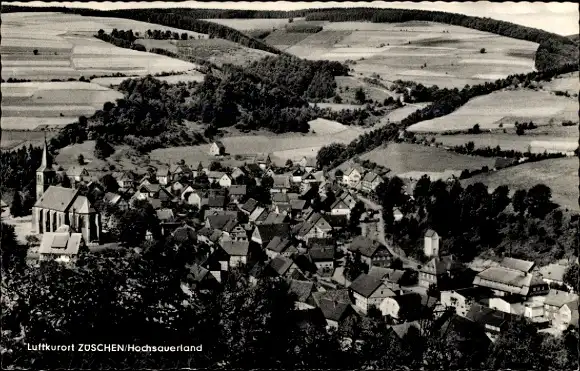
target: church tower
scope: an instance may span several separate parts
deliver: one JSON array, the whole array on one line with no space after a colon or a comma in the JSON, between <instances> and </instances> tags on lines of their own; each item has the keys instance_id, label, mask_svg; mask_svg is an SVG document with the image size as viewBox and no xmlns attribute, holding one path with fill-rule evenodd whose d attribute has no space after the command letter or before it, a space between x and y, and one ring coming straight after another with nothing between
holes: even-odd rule
<instances>
[{"instance_id":1,"label":"church tower","mask_svg":"<svg viewBox=\"0 0 580 371\"><path fill-rule=\"evenodd\" d=\"M47 145L46 138L45 136L42 158L41 166L37 169L36 174L36 200L39 200L50 185L54 183L56 173L52 167L52 162L49 156Z\"/></svg>"}]
</instances>

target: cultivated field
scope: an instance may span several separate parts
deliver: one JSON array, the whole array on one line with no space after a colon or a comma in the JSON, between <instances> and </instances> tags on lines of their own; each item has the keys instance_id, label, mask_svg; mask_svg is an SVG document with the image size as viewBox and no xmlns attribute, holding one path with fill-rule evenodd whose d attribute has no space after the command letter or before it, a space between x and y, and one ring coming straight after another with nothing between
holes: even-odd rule
<instances>
[{"instance_id":1,"label":"cultivated field","mask_svg":"<svg viewBox=\"0 0 580 371\"><path fill-rule=\"evenodd\" d=\"M567 92L571 95L576 94L580 91L580 87L579 72L577 71L569 74L560 75L555 78L550 82L546 83L543 83L543 89L549 91L560 91Z\"/></svg>"},{"instance_id":2,"label":"cultivated field","mask_svg":"<svg viewBox=\"0 0 580 371\"><path fill-rule=\"evenodd\" d=\"M500 148L507 150L514 150L522 152L526 152L534 142L568 143L573 149L578 146L578 126L570 126L564 127L560 125L553 125L549 126L541 126L536 129L526 131L524 135L518 136L513 129L506 129L506 133L499 131L495 131L491 133L471 134L445 135L437 135L435 140L445 146L454 146L463 145L470 141L473 142L476 148L483 147L493 147L500 146ZM535 148L530 149L535 150Z\"/></svg>"},{"instance_id":3,"label":"cultivated field","mask_svg":"<svg viewBox=\"0 0 580 371\"><path fill-rule=\"evenodd\" d=\"M17 130L2 130L1 134L0 147L1 150L14 150L24 146L28 147L29 145L38 146L42 144L44 140L44 136L46 133L46 138L49 139L57 133L54 131L45 131L47 132L39 131Z\"/></svg>"},{"instance_id":4,"label":"cultivated field","mask_svg":"<svg viewBox=\"0 0 580 371\"><path fill-rule=\"evenodd\" d=\"M481 174L471 178L462 181L465 185L477 182L482 182L492 189L501 185L510 185L510 190L523 189L528 189L537 184L542 183L548 186L552 189L553 201L562 206L569 209L578 212L580 209L578 202L578 158L559 158L524 164L513 167L506 168L498 171L486 174Z\"/></svg>"},{"instance_id":5,"label":"cultivated field","mask_svg":"<svg viewBox=\"0 0 580 371\"><path fill-rule=\"evenodd\" d=\"M209 61L218 65L228 64L241 65L245 65L257 60L274 54L265 51L249 48L225 39L194 39L196 40L178 41L176 44L178 52L180 55L197 57Z\"/></svg>"},{"instance_id":6,"label":"cultivated field","mask_svg":"<svg viewBox=\"0 0 580 371\"><path fill-rule=\"evenodd\" d=\"M207 21L220 24L242 31L253 31L260 30L269 31L282 28L288 23L289 19L237 19L204 19ZM299 21L299 18L296 18L295 21Z\"/></svg>"},{"instance_id":7,"label":"cultivated field","mask_svg":"<svg viewBox=\"0 0 580 371\"><path fill-rule=\"evenodd\" d=\"M464 155L454 153L441 148L431 147L406 143L392 144L377 148L361 156L361 160L369 160L390 169L393 174L401 174L411 172L441 172L450 170L460 172L465 169L480 169L484 166L491 168L494 166L495 158L488 158Z\"/></svg>"},{"instance_id":8,"label":"cultivated field","mask_svg":"<svg viewBox=\"0 0 580 371\"><path fill-rule=\"evenodd\" d=\"M240 154L271 153L274 162L284 165L287 159L298 160L304 156L316 156L318 150L323 146L334 142L347 144L365 131L363 128L346 126L334 121L322 119L318 119L310 122L311 131L307 134L289 133L278 135L267 134L234 136L221 139L226 148L226 152L233 156ZM209 144L204 145L153 150L150 156L152 160L164 162L175 162L183 159L188 163L196 164L201 161L205 164L217 159L209 154ZM225 163L235 163L233 158Z\"/></svg>"},{"instance_id":9,"label":"cultivated field","mask_svg":"<svg viewBox=\"0 0 580 371\"><path fill-rule=\"evenodd\" d=\"M316 22L324 27L323 31L305 36L287 32L280 28L264 40L270 44L300 57L311 59L325 59L341 61L356 61L351 64L357 76L369 76L376 73L386 81L399 79L416 81L428 85L437 85L443 87L462 87L466 84L472 85L505 77L509 74L531 72L534 68L534 55L538 45L534 43L505 37L466 28L430 22L410 22L395 24L360 22ZM274 20L252 20L254 24L270 22ZM485 54L480 53L480 48L485 48Z\"/></svg>"},{"instance_id":10,"label":"cultivated field","mask_svg":"<svg viewBox=\"0 0 580 371\"><path fill-rule=\"evenodd\" d=\"M430 120L424 121L411 126L407 130L413 132L440 132L458 130L467 130L477 124L483 129L495 129L512 126L517 121L521 122L530 120L539 125L557 124L567 120L578 121L578 103L575 99L557 96L545 91L537 91L526 89L517 90L505 90L474 98L466 104L451 114Z\"/></svg>"},{"instance_id":11,"label":"cultivated field","mask_svg":"<svg viewBox=\"0 0 580 371\"><path fill-rule=\"evenodd\" d=\"M350 76L337 76L335 79L337 86L337 92L345 103L355 103L355 93L358 88L362 88L363 92L365 93L366 99L382 103L386 99L390 97L394 98L398 98L398 94L384 88L370 84L356 77Z\"/></svg>"},{"instance_id":12,"label":"cultivated field","mask_svg":"<svg viewBox=\"0 0 580 371\"><path fill-rule=\"evenodd\" d=\"M185 71L197 68L195 64L160 55L116 47L92 37L100 29L110 32L114 28L123 29L143 33L148 29L169 29L180 33L185 31L142 22L113 18L86 17L57 13L2 13L2 41L0 48L2 59L2 78L6 80L10 78L28 79L35 81L49 81L55 79L65 80L72 78L88 77L94 75L109 75L120 72L125 74L142 75L171 71ZM197 33L187 32L197 38Z\"/></svg>"},{"instance_id":13,"label":"cultivated field","mask_svg":"<svg viewBox=\"0 0 580 371\"><path fill-rule=\"evenodd\" d=\"M21 133L12 135L10 131L55 129L76 121L80 115L90 116L107 101L113 102L117 99L122 97L122 94L94 83L78 82L31 82L29 83L3 83L1 86L2 100L1 104L2 112L0 123L3 133L1 140L3 149L14 147L15 140L25 143L35 143L43 138L34 138L34 134L29 132L23 137Z\"/></svg>"}]
</instances>

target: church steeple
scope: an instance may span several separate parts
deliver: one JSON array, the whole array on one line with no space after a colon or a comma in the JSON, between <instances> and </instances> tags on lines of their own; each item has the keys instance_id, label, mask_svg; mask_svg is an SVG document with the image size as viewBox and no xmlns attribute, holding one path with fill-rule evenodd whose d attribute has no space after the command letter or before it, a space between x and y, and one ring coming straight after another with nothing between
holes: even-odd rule
<instances>
[{"instance_id":1,"label":"church steeple","mask_svg":"<svg viewBox=\"0 0 580 371\"><path fill-rule=\"evenodd\" d=\"M36 174L36 199L39 200L42 196L48 187L53 183L55 176L55 172L52 166L52 162L50 157L48 153L48 147L45 133L43 152L41 162L41 166L37 169Z\"/></svg>"}]
</instances>

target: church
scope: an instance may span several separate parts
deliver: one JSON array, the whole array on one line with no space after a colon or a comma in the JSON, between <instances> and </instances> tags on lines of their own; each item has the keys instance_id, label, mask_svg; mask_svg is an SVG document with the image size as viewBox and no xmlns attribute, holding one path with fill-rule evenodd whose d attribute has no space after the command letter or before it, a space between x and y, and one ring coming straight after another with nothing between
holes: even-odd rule
<instances>
[{"instance_id":1,"label":"church","mask_svg":"<svg viewBox=\"0 0 580 371\"><path fill-rule=\"evenodd\" d=\"M42 234L48 232L54 232L63 225L67 225L73 230L81 233L84 240L87 244L99 243L101 235L101 221L100 215L92 206L86 196L81 195L77 189L66 188L54 185L56 178L56 172L53 168L48 153L46 142L45 143L41 165L36 172L36 202L32 210L32 229L35 233Z\"/></svg>"}]
</instances>

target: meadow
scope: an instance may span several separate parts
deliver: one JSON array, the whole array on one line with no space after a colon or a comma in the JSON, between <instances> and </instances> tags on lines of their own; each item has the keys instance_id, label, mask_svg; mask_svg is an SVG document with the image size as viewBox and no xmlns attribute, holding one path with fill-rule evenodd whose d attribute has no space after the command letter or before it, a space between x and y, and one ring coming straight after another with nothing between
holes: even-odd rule
<instances>
[{"instance_id":1,"label":"meadow","mask_svg":"<svg viewBox=\"0 0 580 371\"><path fill-rule=\"evenodd\" d=\"M534 71L534 55L538 45L534 43L505 37L466 28L429 22L408 22L395 24L360 22L315 22L325 28L320 32L306 36L286 31L280 27L264 40L268 43L285 51L303 58L318 60L325 59L350 62L356 76L369 76L377 73L385 82L399 79L416 81L428 85L437 85L441 87L460 88L467 84L473 85L502 78L512 74ZM248 22L225 20L219 22L241 30L249 29L248 24L265 24L274 20L255 20ZM485 48L485 53L480 53L481 48Z\"/></svg>"},{"instance_id":2,"label":"meadow","mask_svg":"<svg viewBox=\"0 0 580 371\"><path fill-rule=\"evenodd\" d=\"M243 66L251 63L257 60L274 54L265 51L249 48L225 39L193 39L189 40L177 41L176 45L179 55L190 56L207 60L217 65L230 64Z\"/></svg>"},{"instance_id":3,"label":"meadow","mask_svg":"<svg viewBox=\"0 0 580 371\"><path fill-rule=\"evenodd\" d=\"M580 211L578 200L578 158L559 158L557 159L551 159L538 162L527 163L490 173L477 175L471 178L462 181L464 186L478 182L482 182L492 189L500 185L508 185L512 191L519 189L528 189L533 185L541 183L550 187L552 191L553 201L563 207L576 212Z\"/></svg>"},{"instance_id":4,"label":"meadow","mask_svg":"<svg viewBox=\"0 0 580 371\"><path fill-rule=\"evenodd\" d=\"M506 133L499 131L495 131L490 133L472 134L442 135L435 136L437 142L449 147L462 145L473 141L475 148L500 146L500 148L507 150L514 150L522 152L527 152L532 142L542 141L560 143L568 143L573 147L578 146L578 126L572 126L550 125L548 126L541 126L536 129L526 131L525 135L518 136L513 129L506 129Z\"/></svg>"},{"instance_id":5,"label":"meadow","mask_svg":"<svg viewBox=\"0 0 580 371\"><path fill-rule=\"evenodd\" d=\"M526 89L517 90L505 90L474 98L466 104L451 114L433 119L420 122L411 126L407 130L411 132L441 132L459 130L468 130L478 123L481 129L498 129L513 126L516 121L522 122L531 120L538 125L557 124L567 120L578 121L578 102L574 98L560 97L546 91Z\"/></svg>"},{"instance_id":6,"label":"meadow","mask_svg":"<svg viewBox=\"0 0 580 371\"><path fill-rule=\"evenodd\" d=\"M109 75L119 72L127 74L144 75L170 71L182 72L196 68L195 64L155 54L120 48L92 37L100 28L109 33L113 28L122 29L131 29L135 32L144 33L149 29L169 29L176 32L185 32L195 37L200 35L196 33L147 23L115 18L83 17L78 15L55 13L10 13L1 15L2 42L0 49L3 64L2 79L15 78L37 81L66 80L70 78L78 79L82 76L87 77L94 75Z\"/></svg>"},{"instance_id":7,"label":"meadow","mask_svg":"<svg viewBox=\"0 0 580 371\"><path fill-rule=\"evenodd\" d=\"M455 171L460 172L465 169L475 170L487 166L492 169L495 162L495 158L487 158L476 156L463 155L451 152L441 148L405 143L391 143L384 147L380 147L373 150L360 156L360 160L369 160L390 169L393 174L402 174L412 172L432 172Z\"/></svg>"}]
</instances>

